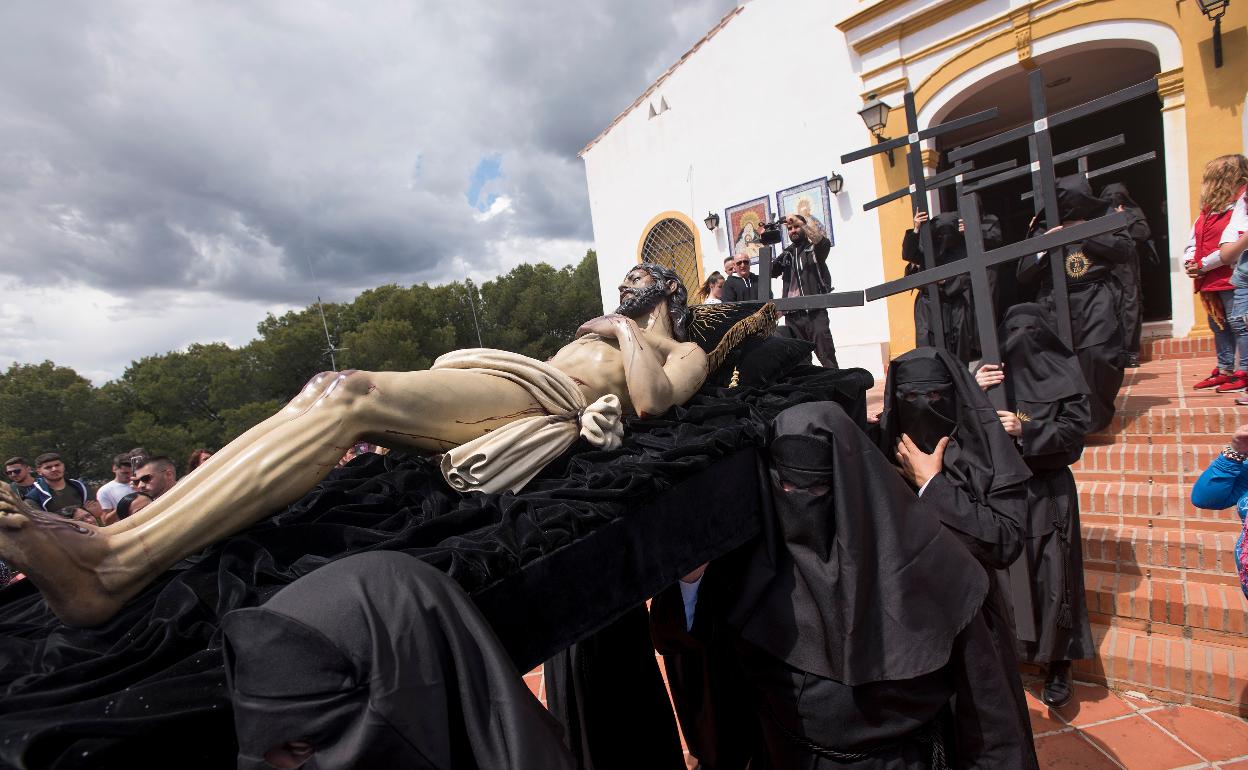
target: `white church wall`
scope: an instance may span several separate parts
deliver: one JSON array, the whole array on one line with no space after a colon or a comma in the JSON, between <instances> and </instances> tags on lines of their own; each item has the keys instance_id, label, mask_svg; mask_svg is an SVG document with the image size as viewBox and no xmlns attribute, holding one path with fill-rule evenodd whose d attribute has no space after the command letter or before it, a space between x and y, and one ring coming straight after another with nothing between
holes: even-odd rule
<instances>
[{"instance_id":1,"label":"white church wall","mask_svg":"<svg viewBox=\"0 0 1248 770\"><path fill-rule=\"evenodd\" d=\"M845 191L832 199L831 225L835 242L827 263L837 290L861 289L884 281L877 217L861 211L862 204L876 196L872 160L840 165L839 155L869 144L871 138L856 113L861 107L861 86L850 61L851 52L834 23L844 10L822 0L751 0L732 21L677 68L646 101L638 105L584 154L604 305L608 311L618 303L617 281L636 262L638 246L648 222L664 211L680 211L694 222L705 273L720 269L730 249L726 218L712 235L700 223L710 210L724 218L724 208L767 194L773 201L778 190L838 171L845 179ZM889 327L885 303L879 300L864 307L829 311L841 366L860 366L880 377L888 354ZM883 247L886 258L898 258L901 235ZM648 101L658 110L662 99L671 108L650 119ZM772 293L781 292L778 279Z\"/></svg>"}]
</instances>

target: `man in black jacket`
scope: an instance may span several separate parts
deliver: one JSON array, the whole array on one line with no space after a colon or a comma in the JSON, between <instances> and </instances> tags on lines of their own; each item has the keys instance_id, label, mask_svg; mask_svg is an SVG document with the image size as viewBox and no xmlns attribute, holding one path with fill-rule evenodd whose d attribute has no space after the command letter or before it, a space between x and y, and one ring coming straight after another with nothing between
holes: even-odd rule
<instances>
[{"instance_id":1,"label":"man in black jacket","mask_svg":"<svg viewBox=\"0 0 1248 770\"><path fill-rule=\"evenodd\" d=\"M750 272L751 261L749 256L743 252L736 255L732 264L737 274L727 277L721 295L722 302L754 301L758 297L758 276Z\"/></svg>"},{"instance_id":2,"label":"man in black jacket","mask_svg":"<svg viewBox=\"0 0 1248 770\"><path fill-rule=\"evenodd\" d=\"M807 296L827 293L832 290L829 272L826 263L831 244L820 228L798 213L784 218L790 244L771 261L771 274L783 273L783 297ZM838 369L833 339L830 331L827 311L823 308L807 311L796 310L784 312L785 325L791 336L814 343L816 356L824 367Z\"/></svg>"}]
</instances>

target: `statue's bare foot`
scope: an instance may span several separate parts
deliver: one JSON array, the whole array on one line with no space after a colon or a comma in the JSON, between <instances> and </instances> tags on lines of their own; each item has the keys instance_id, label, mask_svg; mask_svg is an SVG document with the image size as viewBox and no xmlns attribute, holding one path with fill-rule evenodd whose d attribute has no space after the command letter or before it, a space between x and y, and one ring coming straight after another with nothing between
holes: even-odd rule
<instances>
[{"instance_id":1,"label":"statue's bare foot","mask_svg":"<svg viewBox=\"0 0 1248 770\"><path fill-rule=\"evenodd\" d=\"M33 509L16 495L8 485L0 485L0 559L24 573L36 584L50 608L63 623L75 626L97 625L111 618L121 606L123 598L108 591L102 582L100 570L108 554L108 546L99 528L60 516Z\"/></svg>"}]
</instances>

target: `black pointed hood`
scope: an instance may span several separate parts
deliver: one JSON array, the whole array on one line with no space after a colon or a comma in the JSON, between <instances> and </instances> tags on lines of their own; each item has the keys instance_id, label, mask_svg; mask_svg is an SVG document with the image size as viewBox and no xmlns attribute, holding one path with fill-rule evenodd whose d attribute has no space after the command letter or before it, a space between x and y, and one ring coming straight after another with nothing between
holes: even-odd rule
<instances>
[{"instance_id":1,"label":"black pointed hood","mask_svg":"<svg viewBox=\"0 0 1248 770\"><path fill-rule=\"evenodd\" d=\"M1059 209L1061 213L1061 221L1090 220L1106 214L1109 207L1109 201L1095 196L1089 182L1083 174L1076 174L1057 179L1057 196Z\"/></svg>"},{"instance_id":2,"label":"black pointed hood","mask_svg":"<svg viewBox=\"0 0 1248 770\"><path fill-rule=\"evenodd\" d=\"M1055 333L1049 311L1037 303L1024 303L1011 307L1007 312L998 331L1005 363L1007 400L1011 405L1021 401L1032 403L1054 403L1074 395L1089 394L1090 390L1079 367L1077 358Z\"/></svg>"}]
</instances>

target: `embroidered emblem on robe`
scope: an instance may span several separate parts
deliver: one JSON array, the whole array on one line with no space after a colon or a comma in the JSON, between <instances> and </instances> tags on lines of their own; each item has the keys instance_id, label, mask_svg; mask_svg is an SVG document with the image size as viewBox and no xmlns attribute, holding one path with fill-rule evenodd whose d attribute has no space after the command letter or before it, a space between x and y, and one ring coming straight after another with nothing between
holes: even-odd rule
<instances>
[{"instance_id":1,"label":"embroidered emblem on robe","mask_svg":"<svg viewBox=\"0 0 1248 770\"><path fill-rule=\"evenodd\" d=\"M1065 267L1067 275L1073 279L1079 279L1086 275L1090 268L1091 264L1087 257L1080 251L1075 251L1066 257Z\"/></svg>"}]
</instances>

